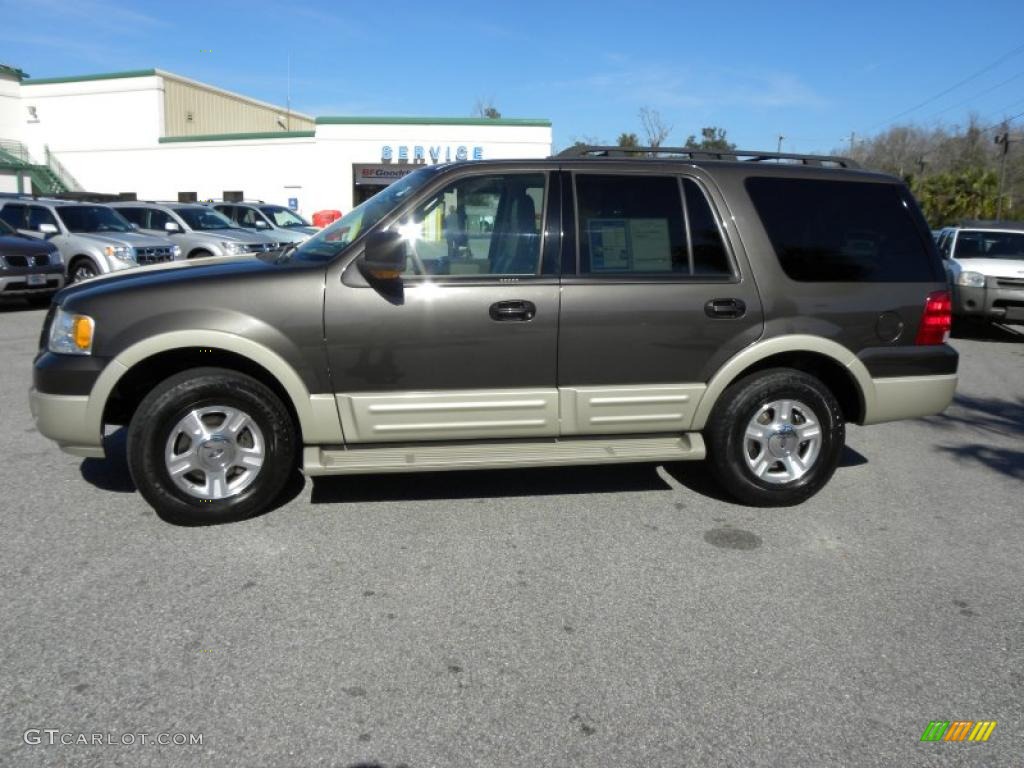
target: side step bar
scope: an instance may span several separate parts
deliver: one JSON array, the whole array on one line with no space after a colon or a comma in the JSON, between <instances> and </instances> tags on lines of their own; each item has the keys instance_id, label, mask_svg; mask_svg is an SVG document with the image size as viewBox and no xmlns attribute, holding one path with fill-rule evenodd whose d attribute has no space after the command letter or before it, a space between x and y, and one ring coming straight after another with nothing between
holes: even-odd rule
<instances>
[{"instance_id":1,"label":"side step bar","mask_svg":"<svg viewBox=\"0 0 1024 768\"><path fill-rule=\"evenodd\" d=\"M590 437L537 440L513 440L478 443L439 443L397 446L392 444L364 445L337 448L305 447L303 454L303 472L309 476L457 470L580 465L615 463L658 462L705 459L706 451L702 436L698 433L687 433L682 435L649 437Z\"/></svg>"}]
</instances>

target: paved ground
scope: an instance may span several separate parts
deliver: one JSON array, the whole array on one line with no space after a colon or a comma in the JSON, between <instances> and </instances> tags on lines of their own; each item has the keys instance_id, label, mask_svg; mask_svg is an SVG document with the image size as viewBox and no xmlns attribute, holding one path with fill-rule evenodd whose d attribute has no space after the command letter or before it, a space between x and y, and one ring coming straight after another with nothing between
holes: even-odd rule
<instances>
[{"instance_id":1,"label":"paved ground","mask_svg":"<svg viewBox=\"0 0 1024 768\"><path fill-rule=\"evenodd\" d=\"M0 312L0 422L3 432L0 568L0 765L198 766L600 766L755 765L857 766L1022 765L1024 753L1024 337L1005 332L954 342L962 354L962 385L956 404L943 417L851 431L844 466L822 494L800 508L757 512L721 500L707 487L701 465L447 474L306 483L285 507L250 522L205 529L175 528L159 520L132 490L122 459L82 461L62 454L33 430L25 397L41 312L14 307ZM919 743L929 720L998 720L986 744ZM26 729L133 738L136 745L72 745L24 744ZM202 746L142 746L162 732L202 734Z\"/></svg>"}]
</instances>

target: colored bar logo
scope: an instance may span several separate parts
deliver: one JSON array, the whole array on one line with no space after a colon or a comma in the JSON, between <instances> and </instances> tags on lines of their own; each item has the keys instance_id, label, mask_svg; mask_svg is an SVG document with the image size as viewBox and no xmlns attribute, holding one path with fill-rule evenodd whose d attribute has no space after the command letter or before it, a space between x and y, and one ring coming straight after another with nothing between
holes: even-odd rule
<instances>
[{"instance_id":1,"label":"colored bar logo","mask_svg":"<svg viewBox=\"0 0 1024 768\"><path fill-rule=\"evenodd\" d=\"M983 742L988 741L998 721L931 721L925 729L919 741L926 742L951 741L956 742L968 741L977 742Z\"/></svg>"}]
</instances>

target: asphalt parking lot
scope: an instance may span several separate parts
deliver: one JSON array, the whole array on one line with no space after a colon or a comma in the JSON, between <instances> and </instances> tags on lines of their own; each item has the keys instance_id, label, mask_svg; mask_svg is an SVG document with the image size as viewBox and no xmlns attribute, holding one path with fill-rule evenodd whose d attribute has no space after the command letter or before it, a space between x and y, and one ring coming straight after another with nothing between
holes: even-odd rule
<instances>
[{"instance_id":1,"label":"asphalt parking lot","mask_svg":"<svg viewBox=\"0 0 1024 768\"><path fill-rule=\"evenodd\" d=\"M962 354L958 401L942 417L850 430L843 466L821 494L797 509L755 510L728 503L707 482L702 464L391 476L297 482L286 505L253 521L192 530L164 524L133 491L115 434L113 457L102 461L65 456L33 429L26 396L42 312L13 304L1 307L0 422L3 426L0 687L0 765L198 766L552 766L804 765L867 766L1022 765L1024 746L1024 333L998 329L953 341ZM922 731L934 720L997 720L987 743L921 743ZM202 745L153 745L158 734L202 735ZM96 734L102 744L60 744Z\"/></svg>"}]
</instances>

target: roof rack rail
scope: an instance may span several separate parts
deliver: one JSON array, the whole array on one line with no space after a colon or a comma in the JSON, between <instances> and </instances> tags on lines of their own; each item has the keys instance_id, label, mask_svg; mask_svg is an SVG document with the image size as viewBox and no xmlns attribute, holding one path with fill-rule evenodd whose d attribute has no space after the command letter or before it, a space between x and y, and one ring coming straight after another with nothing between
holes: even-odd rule
<instances>
[{"instance_id":1,"label":"roof rack rail","mask_svg":"<svg viewBox=\"0 0 1024 768\"><path fill-rule=\"evenodd\" d=\"M576 145L559 152L555 158L633 158L664 159L664 155L671 159L676 158L685 160L747 162L758 162L775 161L810 166L857 169L861 166L852 159L840 156L817 155L741 150L714 150L680 147L637 147Z\"/></svg>"},{"instance_id":2,"label":"roof rack rail","mask_svg":"<svg viewBox=\"0 0 1024 768\"><path fill-rule=\"evenodd\" d=\"M965 219L952 226L959 227L997 229L1001 228L1006 229L1024 229L1024 221L1013 220L981 219Z\"/></svg>"}]
</instances>

